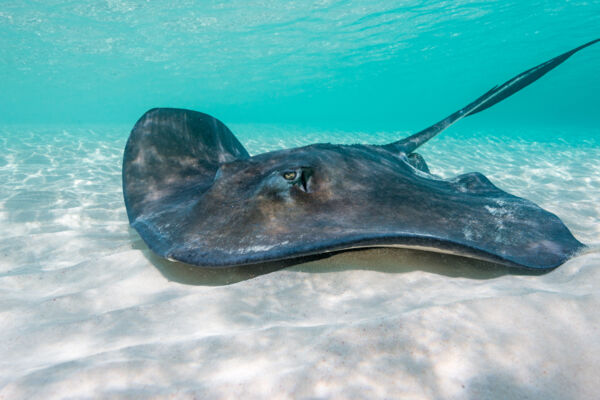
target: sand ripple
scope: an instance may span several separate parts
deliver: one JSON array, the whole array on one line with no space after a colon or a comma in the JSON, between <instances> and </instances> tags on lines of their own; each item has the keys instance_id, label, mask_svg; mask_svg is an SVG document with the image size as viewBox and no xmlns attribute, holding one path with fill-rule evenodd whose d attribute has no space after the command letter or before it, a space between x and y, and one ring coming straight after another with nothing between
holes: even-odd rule
<instances>
[{"instance_id":1,"label":"sand ripple","mask_svg":"<svg viewBox=\"0 0 600 400\"><path fill-rule=\"evenodd\" d=\"M129 127L54 129L0 128L0 296L0 398L208 398L546 398L596 398L597 362L600 358L600 313L600 252L594 249L544 276L511 275L506 269L460 258L419 252L381 249L348 253L266 274L261 269L199 270L155 258L128 225L121 193L121 156ZM509 133L480 131L467 136L444 135L422 150L434 173L447 177L470 171L481 171L501 188L534 201L558 215L581 241L600 247L600 146L594 135L566 140L532 140L527 136L546 137L546 132ZM348 142L348 136L363 142L383 143L403 134L395 132L353 133L263 125L234 125L234 129L252 153L321 141Z\"/></svg>"}]
</instances>

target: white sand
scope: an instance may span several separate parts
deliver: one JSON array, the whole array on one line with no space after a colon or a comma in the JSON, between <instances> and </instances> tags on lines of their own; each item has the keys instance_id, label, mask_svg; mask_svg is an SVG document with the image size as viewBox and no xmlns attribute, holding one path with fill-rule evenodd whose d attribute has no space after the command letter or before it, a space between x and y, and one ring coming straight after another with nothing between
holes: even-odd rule
<instances>
[{"instance_id":1,"label":"white sand","mask_svg":"<svg viewBox=\"0 0 600 400\"><path fill-rule=\"evenodd\" d=\"M0 399L107 398L341 398L598 399L600 350L600 146L596 139L539 142L497 136L461 140L449 132L427 146L423 153L436 173L448 176L472 170L481 171L501 188L534 201L560 216L580 240L593 246L591 250L543 276L513 275L506 269L461 258L414 251L383 249L344 253L331 258L261 275L259 270L207 271L165 261L153 256L127 222L120 186L120 159L128 127L103 128L92 131L12 128L0 129L0 321ZM347 134L326 131L311 135L292 132L275 142L250 134L256 130L277 135L276 129L243 125L236 128L251 152L308 142L320 137L324 141L348 140ZM392 135L354 135L361 140L386 141Z\"/></svg>"}]
</instances>

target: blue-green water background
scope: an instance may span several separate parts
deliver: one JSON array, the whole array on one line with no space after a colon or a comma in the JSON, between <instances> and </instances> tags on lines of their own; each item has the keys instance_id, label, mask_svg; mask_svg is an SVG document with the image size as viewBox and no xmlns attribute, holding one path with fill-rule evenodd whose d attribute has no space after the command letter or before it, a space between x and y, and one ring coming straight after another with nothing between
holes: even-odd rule
<instances>
[{"instance_id":1,"label":"blue-green water background","mask_svg":"<svg viewBox=\"0 0 600 400\"><path fill-rule=\"evenodd\" d=\"M186 266L156 258L128 222L122 191L121 164L125 142L135 121L150 107L186 107L210 113L228 125L251 154L317 142L384 144L429 126L518 73L600 36L600 0L584 1L332 1L0 0L0 399L99 398L383 398L597 398L600 313L600 43L577 54L531 86L486 111L461 121L419 149L434 174L447 179L473 170L483 173L498 187L556 214L589 250L544 276L519 276L473 260L418 251L383 249L348 253L259 276L252 269L214 270Z\"/></svg>"},{"instance_id":2,"label":"blue-green water background","mask_svg":"<svg viewBox=\"0 0 600 400\"><path fill-rule=\"evenodd\" d=\"M565 51L600 36L600 1L345 1L239 1L135 1L117 0L95 1L5 1L0 1L0 124L133 124L146 109L159 106L183 107L211 113L227 123L280 123L360 129L413 131L428 126L476 98L492 86ZM475 126L568 126L573 133L598 126L600 122L600 44L583 51L521 93L479 115L460 123L466 131Z\"/></svg>"}]
</instances>

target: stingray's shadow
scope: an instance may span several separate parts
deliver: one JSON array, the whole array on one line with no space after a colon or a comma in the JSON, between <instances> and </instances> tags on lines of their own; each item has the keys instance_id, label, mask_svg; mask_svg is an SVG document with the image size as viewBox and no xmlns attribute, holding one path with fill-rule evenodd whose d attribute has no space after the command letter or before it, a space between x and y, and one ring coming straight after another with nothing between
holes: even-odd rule
<instances>
[{"instance_id":1,"label":"stingray's shadow","mask_svg":"<svg viewBox=\"0 0 600 400\"><path fill-rule=\"evenodd\" d=\"M453 255L441 254L418 250L387 248L357 249L317 255L282 261L256 264L239 267L207 268L169 261L154 254L134 231L129 231L134 248L139 249L143 254L159 271L167 280L190 285L219 286L232 284L286 268L307 273L321 273L350 270L367 270L393 274L421 271L452 277L460 277L472 279L491 279L506 275L543 275L549 270L540 270L520 269Z\"/></svg>"}]
</instances>

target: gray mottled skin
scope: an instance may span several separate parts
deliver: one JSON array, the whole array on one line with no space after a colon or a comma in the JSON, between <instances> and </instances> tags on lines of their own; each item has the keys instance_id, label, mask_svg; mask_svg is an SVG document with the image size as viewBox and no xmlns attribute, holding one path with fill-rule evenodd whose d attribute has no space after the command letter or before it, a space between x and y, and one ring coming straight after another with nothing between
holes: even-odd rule
<instances>
[{"instance_id":1,"label":"gray mottled skin","mask_svg":"<svg viewBox=\"0 0 600 400\"><path fill-rule=\"evenodd\" d=\"M130 222L153 251L166 258L206 267L235 266L288 259L358 247L387 246L415 247L458 254L518 267L545 269L557 267L585 246L575 239L559 218L531 202L500 190L479 173L470 173L446 180L431 175L423 158L412 151L456 120L491 106L539 78L574 53L594 41L520 74L439 123L406 139L383 146L319 144L250 156L227 127L211 116L193 111L177 109L152 109L135 124L125 149L123 172L124 197Z\"/></svg>"}]
</instances>

